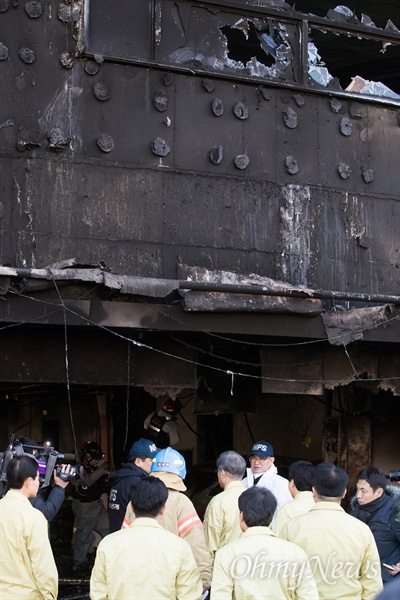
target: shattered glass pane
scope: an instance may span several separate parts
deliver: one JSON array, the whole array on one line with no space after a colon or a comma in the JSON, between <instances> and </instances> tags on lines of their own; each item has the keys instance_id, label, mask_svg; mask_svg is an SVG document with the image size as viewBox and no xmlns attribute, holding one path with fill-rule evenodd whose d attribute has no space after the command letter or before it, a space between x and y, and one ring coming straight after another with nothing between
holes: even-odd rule
<instances>
[{"instance_id":1,"label":"shattered glass pane","mask_svg":"<svg viewBox=\"0 0 400 600\"><path fill-rule=\"evenodd\" d=\"M246 39L247 40L249 36L249 20L245 19L242 18L231 27L240 30L245 35Z\"/></svg>"},{"instance_id":2,"label":"shattered glass pane","mask_svg":"<svg viewBox=\"0 0 400 600\"><path fill-rule=\"evenodd\" d=\"M358 24L359 20L355 14L352 10L345 6L340 5L333 9L329 9L326 16L329 19L336 21Z\"/></svg>"},{"instance_id":3,"label":"shattered glass pane","mask_svg":"<svg viewBox=\"0 0 400 600\"><path fill-rule=\"evenodd\" d=\"M249 74L253 76L260 77L265 77L272 76L271 68L267 67L261 63L257 61L255 57L252 57L251 60L246 63L246 68Z\"/></svg>"},{"instance_id":4,"label":"shattered glass pane","mask_svg":"<svg viewBox=\"0 0 400 600\"><path fill-rule=\"evenodd\" d=\"M353 17L353 11L348 8L348 7L341 5L339 5L333 9L335 13L336 12L344 15L347 17Z\"/></svg>"},{"instance_id":5,"label":"shattered glass pane","mask_svg":"<svg viewBox=\"0 0 400 600\"><path fill-rule=\"evenodd\" d=\"M266 54L270 54L272 56L276 59L276 50L278 46L277 42L271 36L264 32L262 33L257 33L257 35L260 41L262 49L263 49Z\"/></svg>"},{"instance_id":6,"label":"shattered glass pane","mask_svg":"<svg viewBox=\"0 0 400 600\"><path fill-rule=\"evenodd\" d=\"M308 71L311 78L322 86L327 87L329 83L333 78L326 67L320 56L314 43L310 42L308 45Z\"/></svg>"},{"instance_id":7,"label":"shattered glass pane","mask_svg":"<svg viewBox=\"0 0 400 600\"><path fill-rule=\"evenodd\" d=\"M191 62L194 58L195 54L192 48L188 47L179 48L174 52L169 55L169 59L173 62L179 64L185 64Z\"/></svg>"},{"instance_id":8,"label":"shattered glass pane","mask_svg":"<svg viewBox=\"0 0 400 600\"><path fill-rule=\"evenodd\" d=\"M310 42L308 47L309 63L309 74L312 80L330 90L336 81L344 91L394 99L398 100L400 92L400 83L398 77L398 68L400 57L400 45L394 41L382 41L366 34L352 33L338 30L334 31L327 30L317 27L311 27L309 33Z\"/></svg>"},{"instance_id":9,"label":"shattered glass pane","mask_svg":"<svg viewBox=\"0 0 400 600\"><path fill-rule=\"evenodd\" d=\"M368 15L362 14L361 20L361 24L368 27L372 27L376 28L376 25Z\"/></svg>"},{"instance_id":10,"label":"shattered glass pane","mask_svg":"<svg viewBox=\"0 0 400 600\"><path fill-rule=\"evenodd\" d=\"M276 56L277 60L281 62L283 64L289 65L291 61L293 54L292 49L286 45L282 44L277 48L276 52Z\"/></svg>"},{"instance_id":11,"label":"shattered glass pane","mask_svg":"<svg viewBox=\"0 0 400 600\"><path fill-rule=\"evenodd\" d=\"M164 0L156 3L158 9L152 12L148 10L155 0L144 0L140 3L124 0L122 12L112 10L108 0L98 0L103 10L90 9L90 26L87 32L88 42L85 52L99 60L143 61L194 72L222 73L228 77L270 79L303 84L303 44L308 44L308 84L314 87L352 91L398 100L400 92L399 68L400 60L399 30L389 17L396 21L396 10L385 12L386 27L377 27L369 15L360 13L359 19L352 5L337 5L333 2L311 2L307 0L250 0L213 2L214 9L209 3L191 0ZM298 13L308 10L313 5L320 21L314 22L305 15L302 24ZM248 11L234 8L235 4L264 7L266 10ZM301 25L309 27L308 35L302 36ZM373 19L380 19L379 14L374 8ZM137 25L138 21L146 23L146 27ZM140 4L140 20L136 13ZM361 9L361 0L354 8ZM379 4L379 0L374 2L367 5ZM153 38L148 34L153 30ZM326 15L327 6L331 7ZM384 35L378 33L379 28Z\"/></svg>"},{"instance_id":12,"label":"shattered glass pane","mask_svg":"<svg viewBox=\"0 0 400 600\"><path fill-rule=\"evenodd\" d=\"M243 71L245 70L245 66L242 62L233 60L229 58L228 58L225 63L227 67L236 71L240 72L241 70Z\"/></svg>"},{"instance_id":13,"label":"shattered glass pane","mask_svg":"<svg viewBox=\"0 0 400 600\"><path fill-rule=\"evenodd\" d=\"M355 76L352 80L351 84L346 88L346 91L354 92L358 93L382 97L387 97L396 99L400 99L400 95L397 94L381 83L366 80L359 76Z\"/></svg>"},{"instance_id":14,"label":"shattered glass pane","mask_svg":"<svg viewBox=\"0 0 400 600\"><path fill-rule=\"evenodd\" d=\"M270 19L240 19L230 27L224 25L221 29L227 40L227 54L226 67L237 69L245 69L246 73L253 76L275 78L283 75L293 61L294 53L289 38L289 34L286 26ZM243 37L238 37L239 30Z\"/></svg>"},{"instance_id":15,"label":"shattered glass pane","mask_svg":"<svg viewBox=\"0 0 400 600\"><path fill-rule=\"evenodd\" d=\"M400 31L390 19L387 22L385 29L387 31L395 32L396 33L400 34Z\"/></svg>"}]
</instances>

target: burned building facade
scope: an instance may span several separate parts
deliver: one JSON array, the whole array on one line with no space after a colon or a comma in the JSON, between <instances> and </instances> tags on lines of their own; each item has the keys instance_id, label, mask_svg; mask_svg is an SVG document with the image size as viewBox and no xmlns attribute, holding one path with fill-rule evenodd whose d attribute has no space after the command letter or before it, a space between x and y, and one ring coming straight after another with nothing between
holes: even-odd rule
<instances>
[{"instance_id":1,"label":"burned building facade","mask_svg":"<svg viewBox=\"0 0 400 600\"><path fill-rule=\"evenodd\" d=\"M400 255L400 198L398 168L400 156L400 17L397 2L354 1L350 8L327 1L286 3L280 0L41 0L0 0L0 69L2 92L0 123L1 249L0 283L2 444L13 431L51 442L68 452L83 440L97 438L117 464L134 439L141 436L144 417L169 396L182 401L180 448L194 464L213 459L221 450L232 448L246 455L253 438L273 441L279 466L298 458L337 461L351 472L372 461L388 470L400 466L400 449L394 445L400 423L399 275Z\"/></svg>"}]
</instances>

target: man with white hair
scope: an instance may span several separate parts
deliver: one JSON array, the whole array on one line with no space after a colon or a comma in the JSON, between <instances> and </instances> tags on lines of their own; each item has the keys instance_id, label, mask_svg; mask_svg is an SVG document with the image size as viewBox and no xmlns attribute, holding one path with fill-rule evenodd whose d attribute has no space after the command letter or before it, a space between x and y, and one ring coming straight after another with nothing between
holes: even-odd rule
<instances>
[{"instance_id":1,"label":"man with white hair","mask_svg":"<svg viewBox=\"0 0 400 600\"><path fill-rule=\"evenodd\" d=\"M223 491L211 499L206 509L204 517L204 527L208 548L213 559L216 551L223 546L241 536L242 532L240 525L238 502L239 497L245 489L242 480L246 467L246 461L241 455L233 451L228 451L221 453L216 462L218 481Z\"/></svg>"}]
</instances>

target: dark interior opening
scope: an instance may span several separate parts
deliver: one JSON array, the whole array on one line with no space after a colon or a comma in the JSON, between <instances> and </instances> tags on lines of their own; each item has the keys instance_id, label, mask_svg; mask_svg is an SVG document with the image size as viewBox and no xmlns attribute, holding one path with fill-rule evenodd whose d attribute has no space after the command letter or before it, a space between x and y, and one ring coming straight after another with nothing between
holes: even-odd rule
<instances>
[{"instance_id":1,"label":"dark interior opening","mask_svg":"<svg viewBox=\"0 0 400 600\"><path fill-rule=\"evenodd\" d=\"M351 82L353 77L359 76L366 80L382 83L395 92L400 94L400 45L383 46L382 42L348 35L338 35L328 31L323 31L312 28L310 35L310 39L315 45L321 58L332 76L338 78L342 89L345 90Z\"/></svg>"},{"instance_id":2,"label":"dark interior opening","mask_svg":"<svg viewBox=\"0 0 400 600\"><path fill-rule=\"evenodd\" d=\"M256 29L251 22L250 25L247 40L244 33L239 29L226 26L222 27L221 30L227 39L228 49L228 55L230 59L242 62L244 66L254 57L261 63L268 67L270 67L275 64L275 58L271 55L265 53L260 44Z\"/></svg>"}]
</instances>

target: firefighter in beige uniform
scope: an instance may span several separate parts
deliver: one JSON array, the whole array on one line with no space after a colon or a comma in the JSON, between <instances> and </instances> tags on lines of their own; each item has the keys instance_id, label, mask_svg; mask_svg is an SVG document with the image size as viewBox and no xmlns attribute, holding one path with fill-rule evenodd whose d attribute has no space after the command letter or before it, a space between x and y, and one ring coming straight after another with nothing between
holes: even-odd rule
<instances>
[{"instance_id":1,"label":"firefighter in beige uniform","mask_svg":"<svg viewBox=\"0 0 400 600\"><path fill-rule=\"evenodd\" d=\"M185 458L173 448L169 447L159 451L153 459L151 470L151 476L161 479L168 489L168 498L165 511L159 523L167 530L180 537L190 544L195 559L201 576L204 591L210 587L212 570L211 556L208 550L204 533L203 525L190 499L181 492L187 491L183 481L186 475ZM135 516L129 503L121 529L129 527Z\"/></svg>"},{"instance_id":2,"label":"firefighter in beige uniform","mask_svg":"<svg viewBox=\"0 0 400 600\"><path fill-rule=\"evenodd\" d=\"M145 477L132 486L130 497L136 513L136 518L129 528L117 531L105 537L99 545L90 583L90 600L130 600L134 599L149 600L200 600L202 589L200 575L189 545L183 540L164 529L158 522L165 509L165 504L168 497L168 490L161 480L151 477Z\"/></svg>"}]
</instances>

